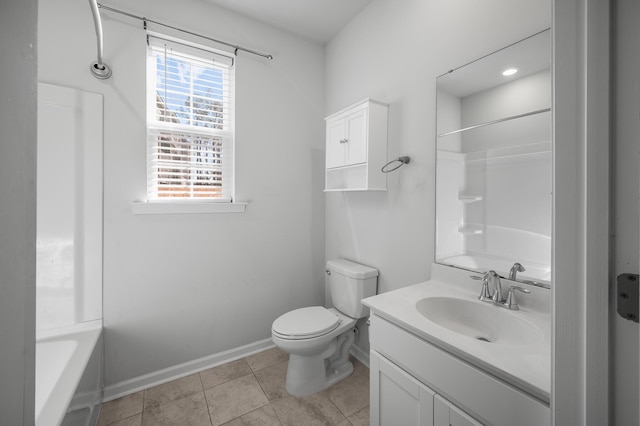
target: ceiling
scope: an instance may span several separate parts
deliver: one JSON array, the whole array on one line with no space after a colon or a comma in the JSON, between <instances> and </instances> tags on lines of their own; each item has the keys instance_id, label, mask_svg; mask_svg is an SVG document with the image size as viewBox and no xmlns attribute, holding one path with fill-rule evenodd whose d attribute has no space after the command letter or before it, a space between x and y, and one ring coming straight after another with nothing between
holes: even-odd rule
<instances>
[{"instance_id":1,"label":"ceiling","mask_svg":"<svg viewBox=\"0 0 640 426\"><path fill-rule=\"evenodd\" d=\"M210 3L288 31L295 34L322 44L326 43L342 28L367 6L372 0L205 0Z\"/></svg>"}]
</instances>

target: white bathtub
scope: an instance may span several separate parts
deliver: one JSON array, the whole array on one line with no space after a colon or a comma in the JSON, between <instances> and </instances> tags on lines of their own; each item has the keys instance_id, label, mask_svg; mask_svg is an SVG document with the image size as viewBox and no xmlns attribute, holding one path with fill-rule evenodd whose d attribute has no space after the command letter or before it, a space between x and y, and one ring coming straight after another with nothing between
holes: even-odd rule
<instances>
[{"instance_id":1,"label":"white bathtub","mask_svg":"<svg viewBox=\"0 0 640 426\"><path fill-rule=\"evenodd\" d=\"M57 426L61 424L70 407L94 352L97 348L98 357L101 357L101 349L96 347L100 339L102 329L101 320L96 320L78 324L63 330L57 330L55 335L50 332L48 335L39 335L36 344L36 383L35 408L36 426ZM101 383L97 383L96 390L87 398L87 391L83 397L88 400L99 399L99 388ZM90 371L91 375L95 374L99 377L102 373ZM93 409L88 408L90 416ZM93 365L91 369L97 368Z\"/></svg>"}]
</instances>

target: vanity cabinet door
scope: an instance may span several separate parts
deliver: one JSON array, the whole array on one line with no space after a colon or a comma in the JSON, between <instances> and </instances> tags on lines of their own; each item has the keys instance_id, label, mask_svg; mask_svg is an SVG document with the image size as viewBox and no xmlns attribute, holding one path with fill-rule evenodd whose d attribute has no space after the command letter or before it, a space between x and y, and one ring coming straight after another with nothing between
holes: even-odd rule
<instances>
[{"instance_id":1,"label":"vanity cabinet door","mask_svg":"<svg viewBox=\"0 0 640 426\"><path fill-rule=\"evenodd\" d=\"M439 395L434 395L434 426L482 426L482 424L471 417Z\"/></svg>"},{"instance_id":2,"label":"vanity cabinet door","mask_svg":"<svg viewBox=\"0 0 640 426\"><path fill-rule=\"evenodd\" d=\"M370 396L371 418L371 426L433 426L433 405L435 392L421 383L379 354L372 350L370 354L370 368L371 390Z\"/></svg>"}]
</instances>

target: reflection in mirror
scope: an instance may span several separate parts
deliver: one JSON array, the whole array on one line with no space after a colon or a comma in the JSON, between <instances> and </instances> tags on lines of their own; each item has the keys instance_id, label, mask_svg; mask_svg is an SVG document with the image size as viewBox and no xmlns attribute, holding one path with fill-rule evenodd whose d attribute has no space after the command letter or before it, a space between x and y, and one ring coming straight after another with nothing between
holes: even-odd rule
<instances>
[{"instance_id":1,"label":"reflection in mirror","mask_svg":"<svg viewBox=\"0 0 640 426\"><path fill-rule=\"evenodd\" d=\"M551 111L550 33L548 29L437 78L437 145L436 214L437 221L436 262L479 272L494 270L504 277L549 286L551 278ZM512 266L520 262L524 272Z\"/></svg>"}]
</instances>

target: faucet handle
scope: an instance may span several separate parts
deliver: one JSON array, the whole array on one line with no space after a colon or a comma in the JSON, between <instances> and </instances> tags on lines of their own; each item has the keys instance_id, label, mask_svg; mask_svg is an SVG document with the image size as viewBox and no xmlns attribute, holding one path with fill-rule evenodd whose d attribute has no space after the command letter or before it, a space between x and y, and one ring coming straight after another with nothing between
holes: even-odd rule
<instances>
[{"instance_id":1,"label":"faucet handle","mask_svg":"<svg viewBox=\"0 0 640 426\"><path fill-rule=\"evenodd\" d=\"M480 296L477 298L481 301L492 301L492 295L488 285L488 280L484 277L482 280L482 287Z\"/></svg>"},{"instance_id":2,"label":"faucet handle","mask_svg":"<svg viewBox=\"0 0 640 426\"><path fill-rule=\"evenodd\" d=\"M495 288L495 290L493 294L492 299L495 304L501 304L505 302L503 295L501 286L500 275L495 272L494 270L490 270L485 274L485 278L488 282L492 282Z\"/></svg>"},{"instance_id":3,"label":"faucet handle","mask_svg":"<svg viewBox=\"0 0 640 426\"><path fill-rule=\"evenodd\" d=\"M505 307L511 310L519 310L519 306L517 305L514 290L517 290L527 294L532 292L530 290L522 287L516 286L510 286L506 300L503 304Z\"/></svg>"},{"instance_id":4,"label":"faucet handle","mask_svg":"<svg viewBox=\"0 0 640 426\"><path fill-rule=\"evenodd\" d=\"M494 278L499 276L496 271L492 270L488 270L484 275L484 279Z\"/></svg>"}]
</instances>

